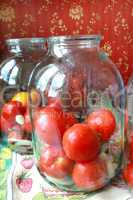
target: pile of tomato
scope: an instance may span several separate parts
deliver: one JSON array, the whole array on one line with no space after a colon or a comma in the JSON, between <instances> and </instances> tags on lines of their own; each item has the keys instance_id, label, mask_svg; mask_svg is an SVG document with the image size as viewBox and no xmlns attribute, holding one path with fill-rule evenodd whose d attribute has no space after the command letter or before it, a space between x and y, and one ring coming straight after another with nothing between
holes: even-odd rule
<instances>
[{"instance_id":1,"label":"pile of tomato","mask_svg":"<svg viewBox=\"0 0 133 200\"><path fill-rule=\"evenodd\" d=\"M95 190L100 188L104 186L109 178L108 161L101 156L102 152L102 146L109 142L111 137L114 135L116 128L116 121L113 112L106 108L101 108L94 111L88 114L82 123L78 121L74 114L69 112L65 112L60 105L60 101L57 99L48 98L48 105L44 107L37 107L34 112L33 122L34 128L34 132L41 142L42 145L39 153L38 166L40 172L46 176L51 177L57 180L65 180L66 177L69 177L76 186L77 188L85 190ZM1 132L8 136L9 141L22 140L31 138L32 129L29 111L28 110L28 92L18 92L11 100L4 104L1 110L1 121L0 126ZM34 103L38 97L36 93L31 94Z\"/></svg>"},{"instance_id":2,"label":"pile of tomato","mask_svg":"<svg viewBox=\"0 0 133 200\"><path fill-rule=\"evenodd\" d=\"M32 129L30 117L28 109L28 92L19 92L15 94L12 99L4 104L1 110L0 123L0 129L2 133L7 136L9 142L14 142L17 140L22 140L31 138ZM33 94L33 98L36 98L35 95L36 94Z\"/></svg>"},{"instance_id":3,"label":"pile of tomato","mask_svg":"<svg viewBox=\"0 0 133 200\"><path fill-rule=\"evenodd\" d=\"M38 167L41 173L45 176L50 177L55 179L53 180L65 180L66 177L70 177L75 186L80 189L87 190L95 190L100 188L104 186L109 178L109 173L107 165L107 160L101 157L101 150L103 145L109 142L110 138L114 135L116 128L116 121L113 112L106 108L101 108L89 113L85 120L80 123L72 113L63 111L61 107L56 100L56 103L52 102L48 105L44 107L37 108L34 114L34 129L36 136L41 142L43 144L39 153L40 155L38 161Z\"/></svg>"}]
</instances>

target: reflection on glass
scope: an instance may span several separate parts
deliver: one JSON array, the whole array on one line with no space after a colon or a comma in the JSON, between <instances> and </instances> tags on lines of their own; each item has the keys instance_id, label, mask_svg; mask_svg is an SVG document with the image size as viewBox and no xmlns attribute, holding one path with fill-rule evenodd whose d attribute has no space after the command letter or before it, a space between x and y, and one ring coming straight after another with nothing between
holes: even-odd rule
<instances>
[{"instance_id":1,"label":"reflection on glass","mask_svg":"<svg viewBox=\"0 0 133 200\"><path fill-rule=\"evenodd\" d=\"M8 82L8 80L10 84L13 85L16 83L15 80L17 76L18 72L18 69L19 71L17 64L16 66L16 61L13 59L11 60L5 64L3 68L1 70L0 79L5 80L3 81Z\"/></svg>"}]
</instances>

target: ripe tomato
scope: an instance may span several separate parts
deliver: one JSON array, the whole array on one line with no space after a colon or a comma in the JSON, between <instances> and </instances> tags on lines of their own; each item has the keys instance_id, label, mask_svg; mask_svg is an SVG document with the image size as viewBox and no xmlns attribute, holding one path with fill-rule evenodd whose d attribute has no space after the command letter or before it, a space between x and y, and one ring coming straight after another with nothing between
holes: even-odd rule
<instances>
[{"instance_id":1,"label":"ripe tomato","mask_svg":"<svg viewBox=\"0 0 133 200\"><path fill-rule=\"evenodd\" d=\"M72 113L68 112L70 113L67 112L65 113L64 114L65 126L66 130L75 124L79 122L77 120L75 117Z\"/></svg>"},{"instance_id":2,"label":"ripe tomato","mask_svg":"<svg viewBox=\"0 0 133 200\"><path fill-rule=\"evenodd\" d=\"M85 124L76 124L71 127L64 133L63 140L63 147L66 154L69 159L74 160L80 162L84 162L92 160L96 157L100 150L100 145L99 140L96 134Z\"/></svg>"},{"instance_id":3,"label":"ripe tomato","mask_svg":"<svg viewBox=\"0 0 133 200\"><path fill-rule=\"evenodd\" d=\"M32 126L30 117L29 112L30 111L26 111L25 115L24 116L24 123L23 128L24 126L24 131L27 133L32 133Z\"/></svg>"},{"instance_id":4,"label":"ripe tomato","mask_svg":"<svg viewBox=\"0 0 133 200\"><path fill-rule=\"evenodd\" d=\"M54 146L50 146L46 148L45 149L43 153L40 158L38 165L41 172L46 174L55 178L64 178L66 176L71 174L72 173L73 165L74 167L74 162L67 158L63 151L61 149Z\"/></svg>"},{"instance_id":5,"label":"ripe tomato","mask_svg":"<svg viewBox=\"0 0 133 200\"><path fill-rule=\"evenodd\" d=\"M90 190L90 191L102 188L106 183L108 177L107 174L107 170L105 161L102 160L98 158L98 159L95 160L87 163L77 163L74 168L73 171L72 178L73 176L73 181L75 182L76 186L83 189Z\"/></svg>"},{"instance_id":6,"label":"ripe tomato","mask_svg":"<svg viewBox=\"0 0 133 200\"><path fill-rule=\"evenodd\" d=\"M131 163L127 165L123 171L123 177L128 184L129 186L133 187L133 163Z\"/></svg>"},{"instance_id":7,"label":"ripe tomato","mask_svg":"<svg viewBox=\"0 0 133 200\"><path fill-rule=\"evenodd\" d=\"M99 134L103 142L107 142L109 139L113 134L115 130L116 126L116 122L115 118L113 114L110 110L106 109L102 108L104 109L100 109L91 113L90 114L87 119L87 122L90 128L91 129Z\"/></svg>"},{"instance_id":8,"label":"ripe tomato","mask_svg":"<svg viewBox=\"0 0 133 200\"><path fill-rule=\"evenodd\" d=\"M3 117L2 115L0 119L1 123L1 131L6 134L8 134L12 127L13 127L15 123L14 119L13 121L9 121L3 118Z\"/></svg>"},{"instance_id":9,"label":"ripe tomato","mask_svg":"<svg viewBox=\"0 0 133 200\"><path fill-rule=\"evenodd\" d=\"M46 108L41 108L36 112L34 122L35 132L42 140L48 144L52 144L59 145L61 143L61 139L64 133L65 129L65 123L63 115L63 112L58 110L58 109L50 107L44 107Z\"/></svg>"},{"instance_id":10,"label":"ripe tomato","mask_svg":"<svg viewBox=\"0 0 133 200\"><path fill-rule=\"evenodd\" d=\"M1 115L6 121L7 119L9 123L9 121L11 122L15 120L17 114L18 115L24 115L25 111L25 107L23 107L22 103L17 101L11 101L5 104L4 105L2 109Z\"/></svg>"},{"instance_id":11,"label":"ripe tomato","mask_svg":"<svg viewBox=\"0 0 133 200\"><path fill-rule=\"evenodd\" d=\"M28 105L29 100L29 96L28 92L24 91L22 91L17 93L16 93L12 99L12 101L16 101L21 102L24 107L27 107ZM35 90L32 90L30 94L31 102L32 100L32 105L39 105L41 100L40 94Z\"/></svg>"},{"instance_id":12,"label":"ripe tomato","mask_svg":"<svg viewBox=\"0 0 133 200\"><path fill-rule=\"evenodd\" d=\"M48 107L53 107L60 110L62 109L61 102L61 100L59 98L55 97L48 97Z\"/></svg>"},{"instance_id":13,"label":"ripe tomato","mask_svg":"<svg viewBox=\"0 0 133 200\"><path fill-rule=\"evenodd\" d=\"M19 92L16 94L15 95L12 99L12 101L17 101L22 103L22 105L26 107L28 103L28 92Z\"/></svg>"}]
</instances>

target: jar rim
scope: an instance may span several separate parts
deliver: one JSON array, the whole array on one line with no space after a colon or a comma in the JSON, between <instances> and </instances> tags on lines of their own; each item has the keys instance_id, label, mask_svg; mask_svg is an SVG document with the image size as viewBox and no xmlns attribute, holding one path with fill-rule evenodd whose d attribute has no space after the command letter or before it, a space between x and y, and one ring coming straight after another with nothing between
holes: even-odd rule
<instances>
[{"instance_id":1,"label":"jar rim","mask_svg":"<svg viewBox=\"0 0 133 200\"><path fill-rule=\"evenodd\" d=\"M92 35L66 35L62 36L64 35L58 36L50 36L48 39L48 41L55 42L63 42L78 41L89 41L87 40L91 41L100 42L103 38L103 36L99 34L96 34Z\"/></svg>"},{"instance_id":2,"label":"jar rim","mask_svg":"<svg viewBox=\"0 0 133 200\"><path fill-rule=\"evenodd\" d=\"M46 42L46 38L40 37L35 37L31 38L13 38L5 40L5 41L8 46L13 45L23 44L26 45L28 41L28 44L30 42L32 44L41 43L45 43Z\"/></svg>"}]
</instances>

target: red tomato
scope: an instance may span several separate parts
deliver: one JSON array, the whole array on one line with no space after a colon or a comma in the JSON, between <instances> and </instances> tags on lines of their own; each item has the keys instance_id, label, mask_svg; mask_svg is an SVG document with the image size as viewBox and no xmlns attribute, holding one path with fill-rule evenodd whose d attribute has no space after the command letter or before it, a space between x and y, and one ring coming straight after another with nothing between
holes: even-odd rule
<instances>
[{"instance_id":1,"label":"red tomato","mask_svg":"<svg viewBox=\"0 0 133 200\"><path fill-rule=\"evenodd\" d=\"M14 101L21 102L24 107L27 107L28 103L28 92L21 92L23 91L17 93L13 96L12 101Z\"/></svg>"},{"instance_id":2,"label":"red tomato","mask_svg":"<svg viewBox=\"0 0 133 200\"><path fill-rule=\"evenodd\" d=\"M1 123L1 131L6 134L8 134L11 128L14 126L15 122L16 121L9 121L3 118L3 117L2 115L0 119Z\"/></svg>"},{"instance_id":3,"label":"red tomato","mask_svg":"<svg viewBox=\"0 0 133 200\"><path fill-rule=\"evenodd\" d=\"M68 112L64 113L64 119L65 117L64 121L65 119L65 123L66 127L65 125L66 130L75 124L78 123L77 119L75 117L72 113L66 113Z\"/></svg>"},{"instance_id":4,"label":"red tomato","mask_svg":"<svg viewBox=\"0 0 133 200\"><path fill-rule=\"evenodd\" d=\"M43 153L40 158L38 165L41 172L46 173L46 174L55 178L64 178L66 176L71 174L72 173L73 165L74 167L74 162L67 158L62 150L56 147L52 146L46 148L45 149Z\"/></svg>"},{"instance_id":5,"label":"red tomato","mask_svg":"<svg viewBox=\"0 0 133 200\"><path fill-rule=\"evenodd\" d=\"M36 112L34 121L35 133L38 134L41 139L48 144L52 144L59 145L61 143L61 139L64 133L65 129L65 120L64 122L63 112L58 110L58 109L47 107L45 108L40 108L38 112Z\"/></svg>"},{"instance_id":6,"label":"red tomato","mask_svg":"<svg viewBox=\"0 0 133 200\"><path fill-rule=\"evenodd\" d=\"M85 124L76 124L71 127L64 133L63 140L63 147L66 154L69 159L74 160L80 162L84 162L92 160L96 157L100 150L100 145L99 140L96 134Z\"/></svg>"},{"instance_id":7,"label":"red tomato","mask_svg":"<svg viewBox=\"0 0 133 200\"><path fill-rule=\"evenodd\" d=\"M23 106L21 102L15 101L11 101L5 104L4 105L2 109L1 116L6 120L10 121L15 120L17 114L18 115L24 115L25 111L26 111L24 106Z\"/></svg>"},{"instance_id":8,"label":"red tomato","mask_svg":"<svg viewBox=\"0 0 133 200\"><path fill-rule=\"evenodd\" d=\"M103 142L107 142L109 139L113 134L115 130L116 126L116 122L115 118L113 114L110 110L106 109L100 109L91 113L90 114L87 119L87 122L89 126L93 131L97 132L97 134L99 134Z\"/></svg>"},{"instance_id":9,"label":"red tomato","mask_svg":"<svg viewBox=\"0 0 133 200\"><path fill-rule=\"evenodd\" d=\"M59 110L62 109L61 102L62 101L58 98L54 97L48 97L48 107L53 107L59 109Z\"/></svg>"},{"instance_id":10,"label":"red tomato","mask_svg":"<svg viewBox=\"0 0 133 200\"><path fill-rule=\"evenodd\" d=\"M129 186L133 187L133 163L131 163L127 165L123 172L123 176L125 180L128 184Z\"/></svg>"},{"instance_id":11,"label":"red tomato","mask_svg":"<svg viewBox=\"0 0 133 200\"><path fill-rule=\"evenodd\" d=\"M27 111L24 116L24 131L27 133L32 133L32 126L30 117L29 112L30 111Z\"/></svg>"},{"instance_id":12,"label":"red tomato","mask_svg":"<svg viewBox=\"0 0 133 200\"><path fill-rule=\"evenodd\" d=\"M15 101L11 101L7 103L3 106L1 113L1 128L2 132L6 133L7 135L9 132L11 128L12 130L12 128L16 123L16 116L19 115L23 115L25 112L25 107L21 104L23 103Z\"/></svg>"},{"instance_id":13,"label":"red tomato","mask_svg":"<svg viewBox=\"0 0 133 200\"><path fill-rule=\"evenodd\" d=\"M95 160L87 163L77 163L74 168L73 170L73 174L72 176L75 183L77 187L88 190L94 190L102 188L106 183L108 177L107 174L107 169L105 161L98 159Z\"/></svg>"}]
</instances>

